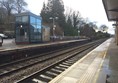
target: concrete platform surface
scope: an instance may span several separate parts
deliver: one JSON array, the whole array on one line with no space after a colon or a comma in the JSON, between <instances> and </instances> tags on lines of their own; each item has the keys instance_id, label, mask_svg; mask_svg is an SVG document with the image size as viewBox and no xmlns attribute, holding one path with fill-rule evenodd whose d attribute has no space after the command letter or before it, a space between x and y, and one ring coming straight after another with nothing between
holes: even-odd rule
<instances>
[{"instance_id":1,"label":"concrete platform surface","mask_svg":"<svg viewBox=\"0 0 118 83\"><path fill-rule=\"evenodd\" d=\"M88 54L78 61L73 65L67 69L67 70L63 72L55 78L48 83L106 83L106 72L102 71L103 67L107 68L109 68L105 66L109 64L106 63L108 63L108 59L104 58L106 57L109 46L111 43L112 40L113 42L113 38L111 38L109 39L96 48L90 52ZM103 72L102 73L102 74L99 73Z\"/></svg>"},{"instance_id":2,"label":"concrete platform surface","mask_svg":"<svg viewBox=\"0 0 118 83\"><path fill-rule=\"evenodd\" d=\"M114 39L113 39L109 47L107 54L106 62L108 62L108 66L106 66L107 70L107 76L108 74L107 78L107 82L110 83L118 83L118 46L116 44ZM103 69L105 69L106 70L104 66L103 65Z\"/></svg>"}]
</instances>

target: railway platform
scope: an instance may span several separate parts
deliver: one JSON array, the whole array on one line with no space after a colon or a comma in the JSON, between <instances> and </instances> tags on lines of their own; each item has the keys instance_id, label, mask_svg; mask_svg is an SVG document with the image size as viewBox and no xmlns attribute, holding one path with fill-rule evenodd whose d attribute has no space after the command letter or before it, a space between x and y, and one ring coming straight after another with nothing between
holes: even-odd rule
<instances>
[{"instance_id":1,"label":"railway platform","mask_svg":"<svg viewBox=\"0 0 118 83\"><path fill-rule=\"evenodd\" d=\"M69 47L75 45L81 45L90 41L86 39L80 39L76 40L62 41L48 42L37 43L36 45L36 43L21 45L16 45L14 41L13 43L13 40L6 40L6 41L4 40L3 44L0 48L0 64L8 62L11 62L13 60L17 60L25 58L36 55L46 52L49 52L53 50L57 50L64 47Z\"/></svg>"},{"instance_id":2,"label":"railway platform","mask_svg":"<svg viewBox=\"0 0 118 83\"><path fill-rule=\"evenodd\" d=\"M118 53L118 45L117 47L114 41L114 38L111 38L109 39L96 48L90 52L85 56L81 59L79 60L74 64L59 75L49 82L50 83L118 83L118 55L117 57Z\"/></svg>"},{"instance_id":3,"label":"railway platform","mask_svg":"<svg viewBox=\"0 0 118 83\"><path fill-rule=\"evenodd\" d=\"M6 41L5 39L2 46L0 46L0 51L5 51L19 49L28 48L32 47L36 47L39 46L37 47L42 46L53 45L57 44L66 43L74 42L83 41L87 39L72 40L66 41L58 41L52 42L48 42L42 43L44 42L40 43L38 43L34 44L36 43L28 44L24 44L16 45L15 43L15 39L9 39L11 40L6 39Z\"/></svg>"}]
</instances>

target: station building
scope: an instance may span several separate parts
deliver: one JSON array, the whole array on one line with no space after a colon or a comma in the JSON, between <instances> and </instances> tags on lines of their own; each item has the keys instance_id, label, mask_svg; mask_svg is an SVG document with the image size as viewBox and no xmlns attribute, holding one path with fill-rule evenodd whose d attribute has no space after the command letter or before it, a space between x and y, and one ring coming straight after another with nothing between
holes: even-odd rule
<instances>
[{"instance_id":1,"label":"station building","mask_svg":"<svg viewBox=\"0 0 118 83\"><path fill-rule=\"evenodd\" d=\"M45 37L41 35L43 35L44 34L45 35L45 31L47 32L45 29L43 29L42 22L42 18L41 17L34 14L30 12L26 12L24 13L17 14L15 20L16 20L15 23L15 38L16 36L15 40L16 44L23 44L30 43L34 43L38 42L36 43L42 42L42 39L45 39L41 37ZM48 31L48 37L49 37L49 33L50 34ZM48 28L49 27L45 27L43 28Z\"/></svg>"}]
</instances>

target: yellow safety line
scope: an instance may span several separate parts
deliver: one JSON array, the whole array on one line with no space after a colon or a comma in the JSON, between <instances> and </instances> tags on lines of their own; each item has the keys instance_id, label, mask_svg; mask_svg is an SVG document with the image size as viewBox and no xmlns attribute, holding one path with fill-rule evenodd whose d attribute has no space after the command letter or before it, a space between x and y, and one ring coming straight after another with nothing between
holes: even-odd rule
<instances>
[{"instance_id":1,"label":"yellow safety line","mask_svg":"<svg viewBox=\"0 0 118 83\"><path fill-rule=\"evenodd\" d=\"M103 59L98 69L97 73L95 77L95 79L93 83L97 83L97 80L100 73L100 71L103 65L103 63L108 51L109 46L110 48L110 43L106 50L104 54ZM110 42L111 42L111 41L110 40Z\"/></svg>"},{"instance_id":2,"label":"yellow safety line","mask_svg":"<svg viewBox=\"0 0 118 83\"><path fill-rule=\"evenodd\" d=\"M88 70L90 71L86 70L86 74L83 75L84 78L83 78L77 82L80 83L85 83L91 79L93 76L94 78L94 76L97 71L97 68L96 71L94 71L90 70L92 71ZM96 56L96 58L99 57L100 59L101 55L101 52L100 54ZM92 61L92 65L91 63L90 67L95 65L95 63L94 65ZM103 52L102 55L103 56L105 52ZM102 61L101 59L100 63L101 65L101 61ZM95 60L94 58L93 62ZM102 58L103 58L103 57L102 56ZM98 67L99 69L99 66ZM87 75L87 73L88 73L88 74ZM93 79L93 81L94 81L94 80Z\"/></svg>"},{"instance_id":3,"label":"yellow safety line","mask_svg":"<svg viewBox=\"0 0 118 83\"><path fill-rule=\"evenodd\" d=\"M102 68L104 60L106 56L107 51L105 51L103 58L103 60L102 60L97 72L96 76L95 74L95 79L93 83L97 83L97 80L99 76L101 68Z\"/></svg>"}]
</instances>

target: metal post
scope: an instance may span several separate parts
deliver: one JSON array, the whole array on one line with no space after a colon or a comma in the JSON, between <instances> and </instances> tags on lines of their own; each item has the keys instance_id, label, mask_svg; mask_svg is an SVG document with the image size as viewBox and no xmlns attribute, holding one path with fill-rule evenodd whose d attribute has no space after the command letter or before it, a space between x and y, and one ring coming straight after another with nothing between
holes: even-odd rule
<instances>
[{"instance_id":1,"label":"metal post","mask_svg":"<svg viewBox=\"0 0 118 83\"><path fill-rule=\"evenodd\" d=\"M52 28L53 32L52 30L53 42L54 40L55 34L54 30L55 32L55 19L58 19L58 17L53 17L55 18L52 17L48 18L53 20L53 30Z\"/></svg>"},{"instance_id":2,"label":"metal post","mask_svg":"<svg viewBox=\"0 0 118 83\"><path fill-rule=\"evenodd\" d=\"M55 33L54 32L55 28L54 24L55 26L55 22L53 17L53 37L55 37Z\"/></svg>"},{"instance_id":3,"label":"metal post","mask_svg":"<svg viewBox=\"0 0 118 83\"><path fill-rule=\"evenodd\" d=\"M2 47L3 39L0 35L0 47L1 45Z\"/></svg>"},{"instance_id":4,"label":"metal post","mask_svg":"<svg viewBox=\"0 0 118 83\"><path fill-rule=\"evenodd\" d=\"M118 27L117 25L116 27L116 31L115 36L116 34L116 43L118 46ZM118 24L118 22L116 22L116 25Z\"/></svg>"}]
</instances>

